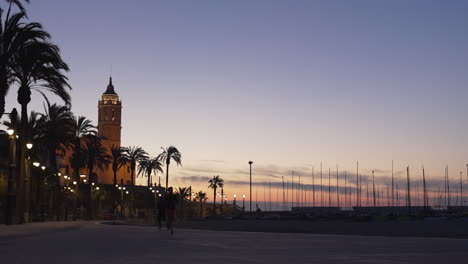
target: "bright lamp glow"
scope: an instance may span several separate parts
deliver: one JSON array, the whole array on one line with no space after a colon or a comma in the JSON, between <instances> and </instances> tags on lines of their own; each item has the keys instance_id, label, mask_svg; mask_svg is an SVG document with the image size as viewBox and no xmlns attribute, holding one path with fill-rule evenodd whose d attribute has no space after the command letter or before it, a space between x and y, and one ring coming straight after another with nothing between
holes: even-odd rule
<instances>
[{"instance_id":1,"label":"bright lamp glow","mask_svg":"<svg viewBox=\"0 0 468 264\"><path fill-rule=\"evenodd\" d=\"M41 169L44 170L46 169L46 166L41 166Z\"/></svg>"},{"instance_id":2,"label":"bright lamp glow","mask_svg":"<svg viewBox=\"0 0 468 264\"><path fill-rule=\"evenodd\" d=\"M15 132L14 129L8 129L7 131L8 135L12 136Z\"/></svg>"},{"instance_id":3,"label":"bright lamp glow","mask_svg":"<svg viewBox=\"0 0 468 264\"><path fill-rule=\"evenodd\" d=\"M97 186L96 189L97 190L99 190L101 188Z\"/></svg>"},{"instance_id":4,"label":"bright lamp glow","mask_svg":"<svg viewBox=\"0 0 468 264\"><path fill-rule=\"evenodd\" d=\"M33 162L33 166L38 167L40 166L40 163L38 162Z\"/></svg>"},{"instance_id":5,"label":"bright lamp glow","mask_svg":"<svg viewBox=\"0 0 468 264\"><path fill-rule=\"evenodd\" d=\"M33 144L31 143L27 143L26 145L27 149L32 149L33 148Z\"/></svg>"},{"instance_id":6,"label":"bright lamp glow","mask_svg":"<svg viewBox=\"0 0 468 264\"><path fill-rule=\"evenodd\" d=\"M83 174L80 175L81 178L85 178L87 176Z\"/></svg>"},{"instance_id":7,"label":"bright lamp glow","mask_svg":"<svg viewBox=\"0 0 468 264\"><path fill-rule=\"evenodd\" d=\"M76 185L78 183L75 181L73 181L73 185Z\"/></svg>"}]
</instances>

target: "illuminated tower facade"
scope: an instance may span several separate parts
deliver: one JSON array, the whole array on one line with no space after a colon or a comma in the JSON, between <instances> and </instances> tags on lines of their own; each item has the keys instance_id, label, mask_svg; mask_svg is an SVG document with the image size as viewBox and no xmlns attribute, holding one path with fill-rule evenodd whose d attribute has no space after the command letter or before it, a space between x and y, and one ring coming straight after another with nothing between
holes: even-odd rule
<instances>
[{"instance_id":1,"label":"illuminated tower facade","mask_svg":"<svg viewBox=\"0 0 468 264\"><path fill-rule=\"evenodd\" d=\"M115 91L112 81L112 77L110 77L108 85L106 91L102 95L101 99L98 104L98 134L101 139L110 146L114 145L120 147L121 145L121 115L122 105L118 95Z\"/></svg>"}]
</instances>

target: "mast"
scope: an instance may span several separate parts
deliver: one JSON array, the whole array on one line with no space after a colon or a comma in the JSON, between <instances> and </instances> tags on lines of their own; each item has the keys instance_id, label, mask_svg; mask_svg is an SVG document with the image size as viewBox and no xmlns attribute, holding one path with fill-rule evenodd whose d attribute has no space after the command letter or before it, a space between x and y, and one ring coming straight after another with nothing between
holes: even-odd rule
<instances>
[{"instance_id":1,"label":"mast","mask_svg":"<svg viewBox=\"0 0 468 264\"><path fill-rule=\"evenodd\" d=\"M462 177L462 173L460 170L460 207L463 206L463 192Z\"/></svg>"},{"instance_id":2,"label":"mast","mask_svg":"<svg viewBox=\"0 0 468 264\"><path fill-rule=\"evenodd\" d=\"M323 207L323 184L322 165L322 161L320 164L320 206Z\"/></svg>"},{"instance_id":3,"label":"mast","mask_svg":"<svg viewBox=\"0 0 468 264\"><path fill-rule=\"evenodd\" d=\"M329 177L328 192L328 201L329 199L328 207L331 207L331 170L329 167Z\"/></svg>"},{"instance_id":4,"label":"mast","mask_svg":"<svg viewBox=\"0 0 468 264\"><path fill-rule=\"evenodd\" d=\"M282 183L283 199L283 211L285 211L285 189L284 176L282 176Z\"/></svg>"},{"instance_id":5,"label":"mast","mask_svg":"<svg viewBox=\"0 0 468 264\"><path fill-rule=\"evenodd\" d=\"M336 165L336 174L337 190L336 189L337 197L337 207L340 207L340 203L339 188L339 180L338 169L338 165Z\"/></svg>"},{"instance_id":6,"label":"mast","mask_svg":"<svg viewBox=\"0 0 468 264\"><path fill-rule=\"evenodd\" d=\"M347 206L347 174L346 169L344 173L345 177L345 196L344 200L345 198L344 205L345 209Z\"/></svg>"},{"instance_id":7,"label":"mast","mask_svg":"<svg viewBox=\"0 0 468 264\"><path fill-rule=\"evenodd\" d=\"M356 206L359 207L360 207L360 198L359 200L360 192L359 179L359 175L358 170L359 172L359 165L357 160L356 165Z\"/></svg>"},{"instance_id":8,"label":"mast","mask_svg":"<svg viewBox=\"0 0 468 264\"><path fill-rule=\"evenodd\" d=\"M394 168L393 159L392 162L392 177L391 181L392 179L391 185L392 183L392 190L391 188L392 194L392 206L393 208L395 204L394 197L395 199L394 194Z\"/></svg>"},{"instance_id":9,"label":"mast","mask_svg":"<svg viewBox=\"0 0 468 264\"><path fill-rule=\"evenodd\" d=\"M407 166L407 205L410 209L411 205L411 201L410 188L410 181L409 170L409 166Z\"/></svg>"},{"instance_id":10,"label":"mast","mask_svg":"<svg viewBox=\"0 0 468 264\"><path fill-rule=\"evenodd\" d=\"M373 190L373 206L376 207L376 194L375 185L375 181L374 170L372 170L372 180L373 188L372 186Z\"/></svg>"},{"instance_id":11,"label":"mast","mask_svg":"<svg viewBox=\"0 0 468 264\"><path fill-rule=\"evenodd\" d=\"M315 190L314 175L314 167L312 167L312 189L313 195L312 193L313 199L313 207L315 207Z\"/></svg>"}]
</instances>

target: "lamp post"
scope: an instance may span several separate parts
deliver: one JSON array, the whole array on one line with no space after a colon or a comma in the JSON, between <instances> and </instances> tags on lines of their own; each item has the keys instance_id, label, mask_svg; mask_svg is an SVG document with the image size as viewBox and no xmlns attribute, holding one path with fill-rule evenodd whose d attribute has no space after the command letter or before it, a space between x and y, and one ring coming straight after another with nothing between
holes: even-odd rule
<instances>
[{"instance_id":1,"label":"lamp post","mask_svg":"<svg viewBox=\"0 0 468 264\"><path fill-rule=\"evenodd\" d=\"M16 206L16 182L15 184L16 176L16 137L14 128L8 128L7 132L9 136L9 170L8 179L6 208L6 212L5 217L6 215L5 224L9 225L13 224L14 220L14 214ZM17 119L17 112L15 107L10 115L12 122L15 122ZM14 126L15 124L11 124Z\"/></svg>"},{"instance_id":2,"label":"lamp post","mask_svg":"<svg viewBox=\"0 0 468 264\"><path fill-rule=\"evenodd\" d=\"M252 212L252 167L253 161L249 161L248 163L250 167L250 197L249 195L250 201L250 212Z\"/></svg>"},{"instance_id":3,"label":"lamp post","mask_svg":"<svg viewBox=\"0 0 468 264\"><path fill-rule=\"evenodd\" d=\"M234 196L233 205L236 206L236 194L234 194L233 198Z\"/></svg>"}]
</instances>

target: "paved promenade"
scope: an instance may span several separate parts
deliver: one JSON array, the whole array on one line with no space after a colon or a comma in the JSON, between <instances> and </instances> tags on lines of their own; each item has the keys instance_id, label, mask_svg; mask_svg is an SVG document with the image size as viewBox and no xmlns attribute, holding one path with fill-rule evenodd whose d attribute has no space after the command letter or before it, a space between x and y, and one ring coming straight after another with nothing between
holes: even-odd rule
<instances>
[{"instance_id":1,"label":"paved promenade","mask_svg":"<svg viewBox=\"0 0 468 264\"><path fill-rule=\"evenodd\" d=\"M8 227L0 226L0 263L45 263L49 264L56 263L66 264L83 263L136 263L140 264L165 262L178 263L299 263L425 263L464 263L468 258L468 240L458 239L376 237L297 234L257 233L214 231L178 230L173 237L165 230L159 231L155 228L143 227L103 225L92 222L68 222L64 223L47 223Z\"/></svg>"}]
</instances>

